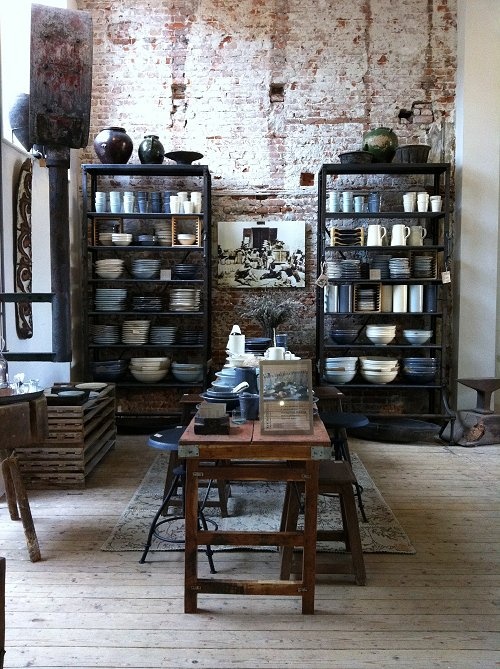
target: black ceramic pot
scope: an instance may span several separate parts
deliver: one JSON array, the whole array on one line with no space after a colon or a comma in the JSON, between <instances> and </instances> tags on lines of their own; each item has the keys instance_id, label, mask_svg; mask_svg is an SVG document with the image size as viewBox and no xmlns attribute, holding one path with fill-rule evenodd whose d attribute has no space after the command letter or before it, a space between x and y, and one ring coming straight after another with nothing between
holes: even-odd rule
<instances>
[{"instance_id":1,"label":"black ceramic pot","mask_svg":"<svg viewBox=\"0 0 500 669\"><path fill-rule=\"evenodd\" d=\"M164 160L164 148L157 135L146 135L138 147L138 154L141 164L161 164Z\"/></svg>"},{"instance_id":2,"label":"black ceramic pot","mask_svg":"<svg viewBox=\"0 0 500 669\"><path fill-rule=\"evenodd\" d=\"M93 143L94 149L99 160L105 164L126 164L131 156L133 149L133 143L123 127L108 127L101 130L96 136Z\"/></svg>"}]
</instances>

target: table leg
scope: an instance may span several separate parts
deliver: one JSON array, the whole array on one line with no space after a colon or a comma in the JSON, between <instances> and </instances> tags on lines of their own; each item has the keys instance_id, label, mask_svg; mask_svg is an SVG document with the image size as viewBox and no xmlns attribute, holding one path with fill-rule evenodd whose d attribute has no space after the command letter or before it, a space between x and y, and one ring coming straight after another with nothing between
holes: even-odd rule
<instances>
[{"instance_id":1,"label":"table leg","mask_svg":"<svg viewBox=\"0 0 500 669\"><path fill-rule=\"evenodd\" d=\"M194 473L197 468L198 462L197 458L186 458L186 465L185 498L185 576L184 613L197 613L198 553L197 531L198 529L198 478Z\"/></svg>"},{"instance_id":2,"label":"table leg","mask_svg":"<svg viewBox=\"0 0 500 669\"><path fill-rule=\"evenodd\" d=\"M302 569L302 577L304 590L302 596L302 614L314 614L315 598L316 562L317 507L319 486L318 479L319 462L311 460L306 462L305 492L304 515L304 546L302 554L303 558Z\"/></svg>"}]
</instances>

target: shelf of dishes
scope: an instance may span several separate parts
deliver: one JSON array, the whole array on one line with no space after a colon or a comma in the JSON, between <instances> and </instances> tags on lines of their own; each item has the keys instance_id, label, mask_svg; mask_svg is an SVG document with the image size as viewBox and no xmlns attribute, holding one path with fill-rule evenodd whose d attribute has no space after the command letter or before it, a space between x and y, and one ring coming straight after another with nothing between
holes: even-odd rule
<instances>
[{"instance_id":1,"label":"shelf of dishes","mask_svg":"<svg viewBox=\"0 0 500 669\"><path fill-rule=\"evenodd\" d=\"M161 382L167 385L192 384L202 384L206 374L206 364L193 362L183 363L171 360L169 356L142 356L123 359L100 361L90 361L89 368L95 381L106 381L119 382L123 385L128 382L133 383L134 381L146 384L155 384Z\"/></svg>"},{"instance_id":2,"label":"shelf of dishes","mask_svg":"<svg viewBox=\"0 0 500 669\"><path fill-rule=\"evenodd\" d=\"M90 236L89 243L95 247L100 246L127 247L134 244L142 247L159 246L171 247L176 246L194 246L201 247L203 241L202 232L203 228L201 218L197 216L173 216L168 220L164 218L154 221L151 227L147 228L140 223L136 224L131 220L127 226L123 218L119 219L109 219L95 220L89 232Z\"/></svg>"},{"instance_id":3,"label":"shelf of dishes","mask_svg":"<svg viewBox=\"0 0 500 669\"><path fill-rule=\"evenodd\" d=\"M385 385L391 383L414 384L421 385L436 384L440 366L439 359L435 357L419 356L399 357L368 355L370 356L341 356L327 357L321 362L320 371L324 380L329 383L337 385L349 384L357 378L363 380L369 384Z\"/></svg>"},{"instance_id":4,"label":"shelf of dishes","mask_svg":"<svg viewBox=\"0 0 500 669\"><path fill-rule=\"evenodd\" d=\"M132 191L108 190L110 191L96 191L94 195L94 206L89 208L96 213L131 214L139 213L139 215L151 213L156 214L202 214L202 191L146 191L142 190Z\"/></svg>"},{"instance_id":5,"label":"shelf of dishes","mask_svg":"<svg viewBox=\"0 0 500 669\"><path fill-rule=\"evenodd\" d=\"M395 215L408 214L413 216L433 214L438 216L442 213L443 197L438 194L431 194L425 189L403 191L395 190L371 191L357 189L355 190L332 190L327 193L325 202L326 212L331 214L356 215L380 215L384 208L386 213Z\"/></svg>"},{"instance_id":6,"label":"shelf of dishes","mask_svg":"<svg viewBox=\"0 0 500 669\"><path fill-rule=\"evenodd\" d=\"M416 314L429 313L437 313L438 307L438 282L428 283L382 283L376 282L366 283L353 281L349 283L331 283L324 287L324 312L328 314L343 313L412 313Z\"/></svg>"},{"instance_id":7,"label":"shelf of dishes","mask_svg":"<svg viewBox=\"0 0 500 669\"><path fill-rule=\"evenodd\" d=\"M112 258L96 259L93 264L94 273L99 279L108 280L128 279L141 280L155 280L168 281L172 280L195 281L202 281L203 268L199 265L188 263L177 263L165 268L166 258L147 258L130 256L130 258Z\"/></svg>"}]
</instances>

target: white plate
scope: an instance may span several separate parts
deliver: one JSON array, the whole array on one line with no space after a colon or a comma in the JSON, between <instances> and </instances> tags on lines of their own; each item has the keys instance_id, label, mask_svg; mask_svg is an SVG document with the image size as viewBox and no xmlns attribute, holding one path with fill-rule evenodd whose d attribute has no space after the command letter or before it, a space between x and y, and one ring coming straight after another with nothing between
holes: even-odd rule
<instances>
[{"instance_id":1,"label":"white plate","mask_svg":"<svg viewBox=\"0 0 500 669\"><path fill-rule=\"evenodd\" d=\"M75 385L75 388L82 390L101 390L107 386L108 385L107 383L93 382L90 382L86 383L82 383Z\"/></svg>"}]
</instances>

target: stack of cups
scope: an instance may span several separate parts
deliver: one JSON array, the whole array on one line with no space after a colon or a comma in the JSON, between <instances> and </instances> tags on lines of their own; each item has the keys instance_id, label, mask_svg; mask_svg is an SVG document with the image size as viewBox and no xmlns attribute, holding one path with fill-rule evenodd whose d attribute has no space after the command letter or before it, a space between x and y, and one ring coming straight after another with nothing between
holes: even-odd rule
<instances>
[{"instance_id":1,"label":"stack of cups","mask_svg":"<svg viewBox=\"0 0 500 669\"><path fill-rule=\"evenodd\" d=\"M96 192L95 195L95 211L101 213L106 212L107 202L107 193L105 192Z\"/></svg>"},{"instance_id":2,"label":"stack of cups","mask_svg":"<svg viewBox=\"0 0 500 669\"><path fill-rule=\"evenodd\" d=\"M339 212L340 210L340 202L339 195L337 191L332 191L334 192L329 193L328 200L328 211L331 212Z\"/></svg>"},{"instance_id":3,"label":"stack of cups","mask_svg":"<svg viewBox=\"0 0 500 669\"><path fill-rule=\"evenodd\" d=\"M122 195L120 191L110 191L109 195L110 201L110 209L112 213L121 213L122 209Z\"/></svg>"},{"instance_id":4,"label":"stack of cups","mask_svg":"<svg viewBox=\"0 0 500 669\"><path fill-rule=\"evenodd\" d=\"M170 196L173 194L169 191L164 191L162 195L162 209L163 213L170 213Z\"/></svg>"},{"instance_id":5,"label":"stack of cups","mask_svg":"<svg viewBox=\"0 0 500 669\"><path fill-rule=\"evenodd\" d=\"M414 212L416 205L416 192L408 192L403 195L403 206L405 212Z\"/></svg>"},{"instance_id":6,"label":"stack of cups","mask_svg":"<svg viewBox=\"0 0 500 669\"><path fill-rule=\"evenodd\" d=\"M365 197L363 196L357 196L353 198L354 200L354 211L357 213L363 213L365 210Z\"/></svg>"},{"instance_id":7,"label":"stack of cups","mask_svg":"<svg viewBox=\"0 0 500 669\"><path fill-rule=\"evenodd\" d=\"M187 214L193 214L194 212L194 203L190 200L186 199L182 201L183 211L182 213Z\"/></svg>"},{"instance_id":8,"label":"stack of cups","mask_svg":"<svg viewBox=\"0 0 500 669\"><path fill-rule=\"evenodd\" d=\"M442 207L442 200L441 196L437 195L433 196L430 196L431 211L434 212L440 212Z\"/></svg>"},{"instance_id":9,"label":"stack of cups","mask_svg":"<svg viewBox=\"0 0 500 669\"><path fill-rule=\"evenodd\" d=\"M150 193L150 195L151 213L160 213L161 211L161 197L160 192L159 192L154 191Z\"/></svg>"},{"instance_id":10,"label":"stack of cups","mask_svg":"<svg viewBox=\"0 0 500 669\"><path fill-rule=\"evenodd\" d=\"M197 191L191 193L191 200L193 204L193 213L198 214L200 214L202 210L202 193Z\"/></svg>"},{"instance_id":11,"label":"stack of cups","mask_svg":"<svg viewBox=\"0 0 500 669\"><path fill-rule=\"evenodd\" d=\"M171 195L169 199L170 207L170 213L173 214L178 214L180 211L180 203L178 195Z\"/></svg>"},{"instance_id":12,"label":"stack of cups","mask_svg":"<svg viewBox=\"0 0 500 669\"><path fill-rule=\"evenodd\" d=\"M137 200L138 208L140 213L148 213L148 193L144 191L139 191L137 194Z\"/></svg>"},{"instance_id":13,"label":"stack of cups","mask_svg":"<svg viewBox=\"0 0 500 669\"><path fill-rule=\"evenodd\" d=\"M126 213L133 213L134 211L135 195L133 192L124 192L123 197L123 212Z\"/></svg>"},{"instance_id":14,"label":"stack of cups","mask_svg":"<svg viewBox=\"0 0 500 669\"><path fill-rule=\"evenodd\" d=\"M348 213L353 211L353 193L350 191L344 191L342 194L342 210L344 213Z\"/></svg>"},{"instance_id":15,"label":"stack of cups","mask_svg":"<svg viewBox=\"0 0 500 669\"><path fill-rule=\"evenodd\" d=\"M368 212L375 213L380 212L381 201L381 197L380 193L373 192L368 195Z\"/></svg>"},{"instance_id":16,"label":"stack of cups","mask_svg":"<svg viewBox=\"0 0 500 669\"><path fill-rule=\"evenodd\" d=\"M426 192L419 192L417 196L417 206L418 212L426 212L428 211L429 203L429 194Z\"/></svg>"},{"instance_id":17,"label":"stack of cups","mask_svg":"<svg viewBox=\"0 0 500 669\"><path fill-rule=\"evenodd\" d=\"M183 207L182 206L182 202L186 201L188 198L188 192L186 191L179 191L177 194L180 204L180 211L182 212Z\"/></svg>"},{"instance_id":18,"label":"stack of cups","mask_svg":"<svg viewBox=\"0 0 500 669\"><path fill-rule=\"evenodd\" d=\"M398 313L407 312L407 290L408 286L405 284L400 285L393 285L393 312Z\"/></svg>"}]
</instances>

